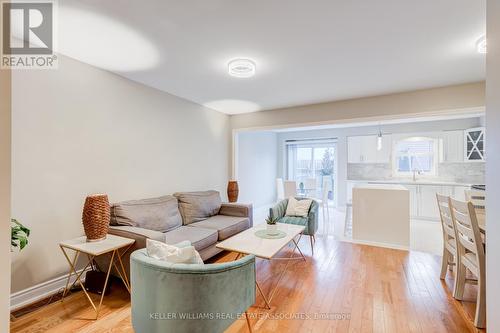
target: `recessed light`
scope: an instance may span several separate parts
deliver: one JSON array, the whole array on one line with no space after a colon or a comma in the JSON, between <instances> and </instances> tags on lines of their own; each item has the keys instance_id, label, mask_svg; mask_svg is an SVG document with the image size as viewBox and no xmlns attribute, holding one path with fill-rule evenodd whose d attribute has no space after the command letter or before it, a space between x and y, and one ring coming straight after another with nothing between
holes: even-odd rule
<instances>
[{"instance_id":1,"label":"recessed light","mask_svg":"<svg viewBox=\"0 0 500 333\"><path fill-rule=\"evenodd\" d=\"M254 76L256 72L256 65L254 61L250 59L246 58L236 58L228 62L228 71L229 75L240 78L248 78Z\"/></svg>"},{"instance_id":2,"label":"recessed light","mask_svg":"<svg viewBox=\"0 0 500 333\"><path fill-rule=\"evenodd\" d=\"M477 52L482 54L487 53L487 44L486 37L487 36L483 35L476 41L476 48Z\"/></svg>"}]
</instances>

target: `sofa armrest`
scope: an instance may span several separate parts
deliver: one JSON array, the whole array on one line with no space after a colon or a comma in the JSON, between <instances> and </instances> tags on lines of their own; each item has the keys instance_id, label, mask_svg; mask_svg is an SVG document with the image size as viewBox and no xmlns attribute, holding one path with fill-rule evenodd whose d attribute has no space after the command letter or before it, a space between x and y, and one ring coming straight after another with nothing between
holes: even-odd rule
<instances>
[{"instance_id":1,"label":"sofa armrest","mask_svg":"<svg viewBox=\"0 0 500 333\"><path fill-rule=\"evenodd\" d=\"M318 215L319 205L317 201L313 200L310 210L308 214L308 234L313 235L317 232L318 228Z\"/></svg>"},{"instance_id":2,"label":"sofa armrest","mask_svg":"<svg viewBox=\"0 0 500 333\"><path fill-rule=\"evenodd\" d=\"M246 217L248 218L250 223L250 227L254 226L253 225L253 208L252 204L230 203L222 203L221 207L219 211L219 215L231 216L240 217Z\"/></svg>"},{"instance_id":3,"label":"sofa armrest","mask_svg":"<svg viewBox=\"0 0 500 333\"><path fill-rule=\"evenodd\" d=\"M112 234L118 236L134 239L135 241L133 248L137 249L146 248L146 239L151 239L164 242L165 240L165 234L161 232L138 227L124 226L110 226L109 230L109 234Z\"/></svg>"},{"instance_id":4,"label":"sofa armrest","mask_svg":"<svg viewBox=\"0 0 500 333\"><path fill-rule=\"evenodd\" d=\"M283 218L285 215L288 203L288 199L283 199L275 205L269 209L269 216L273 218L278 219Z\"/></svg>"},{"instance_id":5,"label":"sofa armrest","mask_svg":"<svg viewBox=\"0 0 500 333\"><path fill-rule=\"evenodd\" d=\"M137 227L125 226L110 226L108 233L114 235L136 240L135 243L128 249L126 253L120 253L122 256L122 260L127 277L129 278L130 254L136 250L146 248L146 239L151 239L164 242L165 240L165 234L161 232ZM94 259L100 270L106 270L110 264L110 258L108 254L104 254ZM112 274L116 276L120 276L113 266L112 270Z\"/></svg>"}]
</instances>

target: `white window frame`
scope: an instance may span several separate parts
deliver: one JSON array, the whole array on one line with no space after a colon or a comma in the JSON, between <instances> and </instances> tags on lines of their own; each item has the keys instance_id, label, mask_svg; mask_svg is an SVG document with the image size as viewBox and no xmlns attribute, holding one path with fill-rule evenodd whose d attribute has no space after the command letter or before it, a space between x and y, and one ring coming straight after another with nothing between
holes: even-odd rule
<instances>
[{"instance_id":1,"label":"white window frame","mask_svg":"<svg viewBox=\"0 0 500 333\"><path fill-rule=\"evenodd\" d=\"M438 172L439 154L439 139L431 136L423 135L408 135L394 140L393 149L393 172L394 176L399 177L406 177L413 176L413 170L408 172L404 171L399 171L399 163L398 147L399 143L403 141L407 141L412 139L417 140L424 140L433 142L433 151L432 155L433 157L432 162L433 160L431 171L426 172L421 170L416 170L421 172L418 177L436 177ZM418 154L413 156L422 156L428 154Z\"/></svg>"}]
</instances>

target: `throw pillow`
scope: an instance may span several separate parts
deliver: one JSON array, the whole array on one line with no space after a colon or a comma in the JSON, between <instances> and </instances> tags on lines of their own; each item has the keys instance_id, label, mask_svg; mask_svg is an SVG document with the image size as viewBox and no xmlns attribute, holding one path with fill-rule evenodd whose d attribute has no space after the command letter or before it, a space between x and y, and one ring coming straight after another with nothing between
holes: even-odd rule
<instances>
[{"instance_id":1,"label":"throw pillow","mask_svg":"<svg viewBox=\"0 0 500 333\"><path fill-rule=\"evenodd\" d=\"M151 239L147 239L146 244L147 253L149 257L171 263L198 264L203 264L203 261L198 253L193 246L189 243L182 242L176 245L169 245L165 243Z\"/></svg>"},{"instance_id":2,"label":"throw pillow","mask_svg":"<svg viewBox=\"0 0 500 333\"><path fill-rule=\"evenodd\" d=\"M298 200L293 197L289 197L288 203L285 215L290 216L307 217L312 201L313 200L309 199Z\"/></svg>"},{"instance_id":3,"label":"throw pillow","mask_svg":"<svg viewBox=\"0 0 500 333\"><path fill-rule=\"evenodd\" d=\"M219 192L215 191L199 191L197 192L182 192L174 193L174 196L178 199L180 212L183 220L183 224L186 225L204 220L210 217L218 214L222 204Z\"/></svg>"},{"instance_id":4,"label":"throw pillow","mask_svg":"<svg viewBox=\"0 0 500 333\"><path fill-rule=\"evenodd\" d=\"M163 196L163 197L139 200L126 201L111 205L111 225L116 225L137 227L162 232L166 232L177 228L182 225L182 221L178 206L178 202L176 198L172 196Z\"/></svg>"}]
</instances>

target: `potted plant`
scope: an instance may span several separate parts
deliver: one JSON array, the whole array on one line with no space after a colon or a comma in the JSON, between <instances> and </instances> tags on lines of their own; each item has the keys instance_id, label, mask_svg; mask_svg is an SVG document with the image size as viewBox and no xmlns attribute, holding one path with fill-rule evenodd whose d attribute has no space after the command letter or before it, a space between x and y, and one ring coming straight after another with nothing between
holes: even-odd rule
<instances>
[{"instance_id":1,"label":"potted plant","mask_svg":"<svg viewBox=\"0 0 500 333\"><path fill-rule=\"evenodd\" d=\"M28 244L28 238L30 234L30 230L23 225L15 219L11 219L11 251L13 251L13 249L17 247L21 250Z\"/></svg>"},{"instance_id":2,"label":"potted plant","mask_svg":"<svg viewBox=\"0 0 500 333\"><path fill-rule=\"evenodd\" d=\"M275 235L278 234L277 223L278 219L274 217L270 216L266 219L267 229L266 227L267 233L267 234L271 235Z\"/></svg>"}]
</instances>

